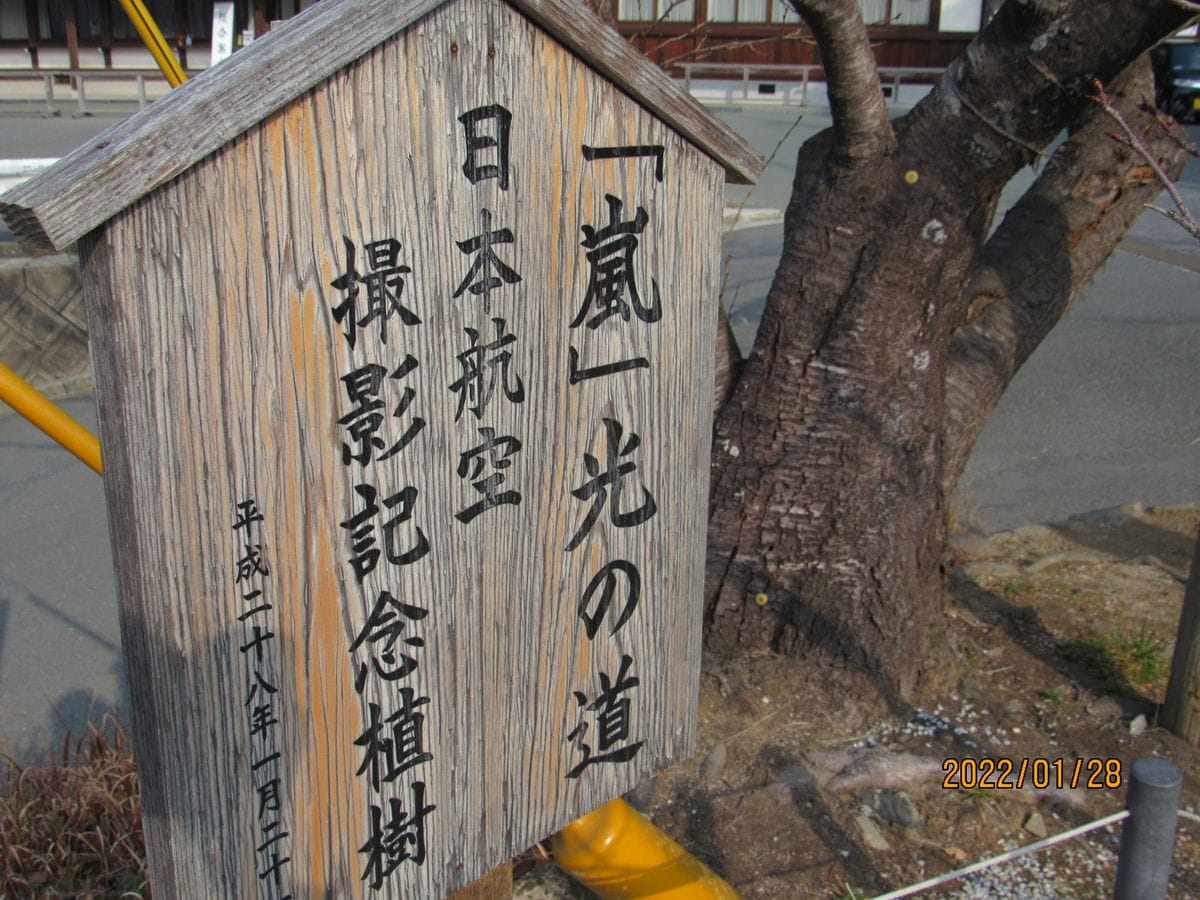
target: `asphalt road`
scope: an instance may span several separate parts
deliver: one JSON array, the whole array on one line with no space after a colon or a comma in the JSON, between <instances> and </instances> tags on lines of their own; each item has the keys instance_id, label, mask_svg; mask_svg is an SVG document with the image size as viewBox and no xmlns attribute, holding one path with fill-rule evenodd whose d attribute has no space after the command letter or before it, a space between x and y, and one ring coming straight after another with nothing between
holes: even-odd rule
<instances>
[{"instance_id":1,"label":"asphalt road","mask_svg":"<svg viewBox=\"0 0 1200 900\"><path fill-rule=\"evenodd\" d=\"M1157 505L1200 502L1200 247L1163 217L1148 212L1074 309L1017 376L981 438L964 477L956 504L990 531L1067 517L1136 500ZM0 494L5 512L0 522L0 747L28 758L112 708L128 709L101 480L16 415L0 415ZM782 246L782 225L775 224L732 232L724 250L732 256L727 291L739 339L748 345ZM87 119L46 119L0 103L0 159L59 156L118 121L125 110ZM827 111L811 109L785 140L756 189L729 188L727 202L761 208L783 207L790 190L792 167L799 142L828 124ZM767 154L796 120L797 109L724 107L713 110ZM1185 196L1200 209L1200 166L1193 162L1181 183ZM91 397L67 402L71 413L94 429L95 413ZM1014 180L1013 197L1033 176L1028 171Z\"/></svg>"}]
</instances>

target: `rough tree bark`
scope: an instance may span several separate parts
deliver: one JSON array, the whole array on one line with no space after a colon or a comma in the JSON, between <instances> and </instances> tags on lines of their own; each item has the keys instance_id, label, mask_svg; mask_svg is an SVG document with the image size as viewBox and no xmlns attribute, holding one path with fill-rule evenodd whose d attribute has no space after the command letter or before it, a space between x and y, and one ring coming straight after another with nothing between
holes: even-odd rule
<instances>
[{"instance_id":1,"label":"rough tree bark","mask_svg":"<svg viewBox=\"0 0 1200 900\"><path fill-rule=\"evenodd\" d=\"M610 0L585 0L587 5L598 17L611 24L613 21L613 8Z\"/></svg>"},{"instance_id":2,"label":"rough tree bark","mask_svg":"<svg viewBox=\"0 0 1200 900\"><path fill-rule=\"evenodd\" d=\"M792 0L815 33L825 61L834 126L801 147L785 223L784 249L750 358L728 368L737 377L715 423L706 594L707 647L711 653L822 650L874 675L886 695L909 697L939 645L947 499L972 443L1011 376L1064 311L1157 189L1133 153L1102 137L1101 111L1089 100L1093 77L1109 85L1148 48L1186 23L1189 12L1167 0L1009 0L928 97L903 118L890 122L856 0ZM1075 134L1045 163L1041 178L990 239L989 230L1001 188L1068 126ZM1114 93L1127 116L1136 117L1140 93L1152 98L1145 64L1125 74ZM1141 119L1150 148L1178 170L1180 152Z\"/></svg>"}]
</instances>

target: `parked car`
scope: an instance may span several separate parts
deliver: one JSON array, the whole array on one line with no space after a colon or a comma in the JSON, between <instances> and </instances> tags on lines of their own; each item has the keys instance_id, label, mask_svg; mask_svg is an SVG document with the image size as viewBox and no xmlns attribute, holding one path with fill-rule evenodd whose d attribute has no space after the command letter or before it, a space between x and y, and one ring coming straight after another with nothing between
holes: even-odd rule
<instances>
[{"instance_id":1,"label":"parked car","mask_svg":"<svg viewBox=\"0 0 1200 900\"><path fill-rule=\"evenodd\" d=\"M1182 121L1200 116L1200 42L1183 43L1164 43L1155 48L1153 56L1156 84L1156 100L1158 108Z\"/></svg>"}]
</instances>

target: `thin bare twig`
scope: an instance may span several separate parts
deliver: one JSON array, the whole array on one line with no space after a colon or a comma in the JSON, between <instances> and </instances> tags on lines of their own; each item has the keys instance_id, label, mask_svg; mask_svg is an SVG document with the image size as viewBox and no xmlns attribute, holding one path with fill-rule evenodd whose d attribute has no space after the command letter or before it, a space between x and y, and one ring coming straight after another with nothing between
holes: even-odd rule
<instances>
[{"instance_id":1,"label":"thin bare twig","mask_svg":"<svg viewBox=\"0 0 1200 900\"><path fill-rule=\"evenodd\" d=\"M660 16L642 31L631 37L631 41L637 41L648 36L659 25L666 20L669 15L677 7L689 1L687 0L673 0L664 10Z\"/></svg>"},{"instance_id":2,"label":"thin bare twig","mask_svg":"<svg viewBox=\"0 0 1200 900\"><path fill-rule=\"evenodd\" d=\"M1147 98L1143 97L1139 106L1140 110L1155 117L1156 122L1168 138L1192 157L1200 158L1200 149L1177 126L1174 120L1157 109Z\"/></svg>"},{"instance_id":3,"label":"thin bare twig","mask_svg":"<svg viewBox=\"0 0 1200 900\"><path fill-rule=\"evenodd\" d=\"M804 39L803 29L798 29L770 37L714 44L705 48L709 36L705 34L702 39L701 45L690 51L680 54L665 61L662 65L666 67L689 58L702 58L718 51L725 51L733 49L740 49L765 44L775 43L785 40L801 40L806 43L815 44L814 41ZM664 44L686 37L699 28L711 24L705 21L684 35L668 40Z\"/></svg>"},{"instance_id":4,"label":"thin bare twig","mask_svg":"<svg viewBox=\"0 0 1200 900\"><path fill-rule=\"evenodd\" d=\"M785 134L781 137L771 152L766 158L763 168L764 172L773 161L784 144L798 126L803 117L803 111L796 118ZM723 237L727 237L734 230L740 219L747 202L754 193L750 189L739 204L733 219L729 226L725 231Z\"/></svg>"},{"instance_id":5,"label":"thin bare twig","mask_svg":"<svg viewBox=\"0 0 1200 900\"><path fill-rule=\"evenodd\" d=\"M687 31L679 35L669 37L660 44L656 49L660 50L667 45L684 40L693 36L708 25L708 21L703 21L697 23ZM709 37L708 33L701 33L700 40L698 46L702 46L708 41ZM661 65L662 68L666 69L674 62L676 58L666 59Z\"/></svg>"},{"instance_id":6,"label":"thin bare twig","mask_svg":"<svg viewBox=\"0 0 1200 900\"><path fill-rule=\"evenodd\" d=\"M1200 240L1200 230L1191 221L1185 220L1177 210L1167 210L1152 204L1147 204L1147 208L1160 214L1174 222L1181 227L1198 240Z\"/></svg>"},{"instance_id":7,"label":"thin bare twig","mask_svg":"<svg viewBox=\"0 0 1200 900\"><path fill-rule=\"evenodd\" d=\"M773 161L783 145L791 134L798 126L803 116L803 111L796 118L792 125L778 142L767 158L763 167L764 172ZM745 207L753 192L749 190L738 205L732 221L722 235L723 239L728 237L739 222ZM719 297L723 300L729 276L729 264L732 257L727 255L724 263L723 279ZM727 309L727 315L731 316L736 308L739 291L735 290L735 294Z\"/></svg>"},{"instance_id":8,"label":"thin bare twig","mask_svg":"<svg viewBox=\"0 0 1200 900\"><path fill-rule=\"evenodd\" d=\"M988 117L963 95L958 93L957 100L986 125L1002 137L1034 154L1035 160L1047 158L1048 154L1043 150L1027 142L1010 132Z\"/></svg>"},{"instance_id":9,"label":"thin bare twig","mask_svg":"<svg viewBox=\"0 0 1200 900\"><path fill-rule=\"evenodd\" d=\"M1100 81L1096 78L1093 82L1095 93L1093 98L1120 127L1123 134L1109 133L1108 136L1130 148L1145 160L1176 206L1177 212L1157 210L1179 224L1193 236L1200 240L1200 224L1191 212L1175 184L1114 104Z\"/></svg>"},{"instance_id":10,"label":"thin bare twig","mask_svg":"<svg viewBox=\"0 0 1200 900\"><path fill-rule=\"evenodd\" d=\"M776 710L762 717L747 727L727 738L723 742L727 744L752 730L764 722L779 714L780 710Z\"/></svg>"}]
</instances>

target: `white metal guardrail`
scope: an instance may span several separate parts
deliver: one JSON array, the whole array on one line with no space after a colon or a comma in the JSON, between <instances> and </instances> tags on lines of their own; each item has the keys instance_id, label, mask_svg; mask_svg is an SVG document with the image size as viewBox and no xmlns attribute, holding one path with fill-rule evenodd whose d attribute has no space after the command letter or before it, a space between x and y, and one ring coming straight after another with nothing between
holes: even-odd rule
<instances>
[{"instance_id":1,"label":"white metal guardrail","mask_svg":"<svg viewBox=\"0 0 1200 900\"><path fill-rule=\"evenodd\" d=\"M1127 818L1130 814L1128 810L1124 810L1036 842L914 884L877 896L874 900L896 900L916 894L1018 858L1075 838L1094 830L1113 824Z\"/></svg>"},{"instance_id":2,"label":"white metal guardrail","mask_svg":"<svg viewBox=\"0 0 1200 900\"><path fill-rule=\"evenodd\" d=\"M1160 900L1165 896L1170 872L1175 836L1175 825L1179 817L1200 823L1200 815L1179 808L1183 780L1181 771L1172 761L1158 757L1136 759L1131 767L1126 809L1033 843L878 896L873 900L899 900L1076 838L1118 822L1123 822L1114 893L1115 900Z\"/></svg>"},{"instance_id":3,"label":"white metal guardrail","mask_svg":"<svg viewBox=\"0 0 1200 900\"><path fill-rule=\"evenodd\" d=\"M145 68L101 68L0 69L0 82L41 82L45 114L53 116L60 115L60 101L75 102L75 115L88 115L88 82L134 82L139 108L148 105L147 84L167 86L164 77L157 70ZM705 75L733 74L741 80L743 99L750 99L751 76L801 82L801 107L808 104L810 82L816 73L824 73L821 65L744 64L732 63L682 63L685 90L691 91L694 78ZM888 87L888 102L894 106L900 102L901 86L905 84L928 83L942 75L944 69L919 67L880 67L880 77ZM74 86L74 96L60 97L58 92L67 85ZM195 70L187 74L191 78L203 70Z\"/></svg>"},{"instance_id":4,"label":"white metal guardrail","mask_svg":"<svg viewBox=\"0 0 1200 900\"><path fill-rule=\"evenodd\" d=\"M0 82L42 82L46 115L55 116L60 115L59 98L55 88L67 90L73 85L75 96L62 98L69 102L73 100L76 105L75 115L88 115L87 83L92 82L134 82L139 108L148 105L147 83L166 87L167 81L157 69L120 68L108 69L91 68L75 69L0 69ZM199 72L191 72L190 77Z\"/></svg>"},{"instance_id":5,"label":"white metal guardrail","mask_svg":"<svg viewBox=\"0 0 1200 900\"><path fill-rule=\"evenodd\" d=\"M801 106L807 105L809 84L813 77L813 73L823 72L823 67L819 65L709 63L678 63L684 74L684 85L686 90L691 91L693 78L704 74L738 73L741 79L743 99L751 99L750 89L751 75L759 75L758 80L766 80L760 76L784 80L799 80L801 84ZM927 84L941 76L945 68L921 67L880 67L880 79L889 85L888 101L893 105L899 104L901 84L906 82Z\"/></svg>"},{"instance_id":6,"label":"white metal guardrail","mask_svg":"<svg viewBox=\"0 0 1200 900\"><path fill-rule=\"evenodd\" d=\"M22 159L0 159L0 194L32 177L44 169L57 162L57 158L26 158Z\"/></svg>"}]
</instances>

